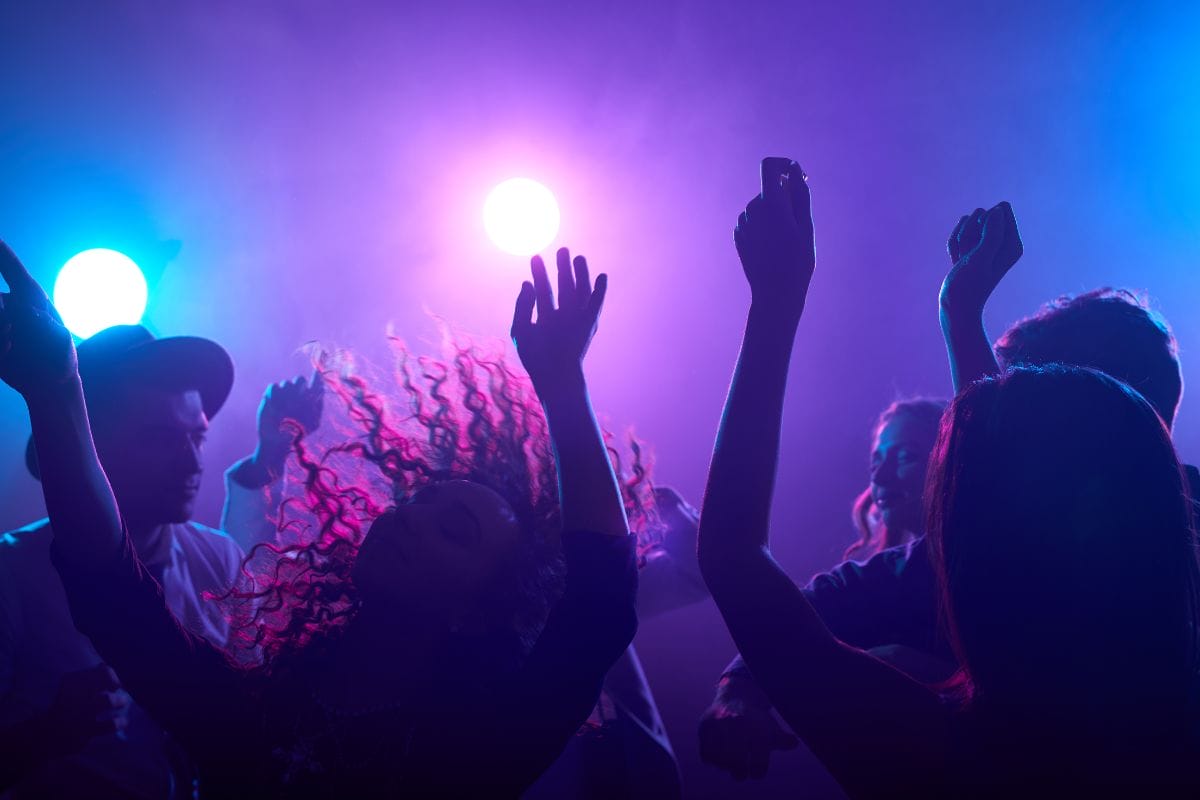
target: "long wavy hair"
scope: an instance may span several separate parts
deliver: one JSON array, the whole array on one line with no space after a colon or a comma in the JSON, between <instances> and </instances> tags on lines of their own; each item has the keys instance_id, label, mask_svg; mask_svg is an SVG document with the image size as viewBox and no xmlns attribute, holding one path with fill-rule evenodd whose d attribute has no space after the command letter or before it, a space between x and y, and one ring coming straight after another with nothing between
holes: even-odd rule
<instances>
[{"instance_id":1,"label":"long wavy hair","mask_svg":"<svg viewBox=\"0 0 1200 800\"><path fill-rule=\"evenodd\" d=\"M226 597L234 625L233 649L268 673L309 649L332 641L355 615L362 601L350 576L353 563L371 522L388 508L408 501L422 487L459 478L482 484L500 494L515 512L522 535L517 549L501 567L480 608L483 633L463 646L499 669L517 664L532 646L561 587L560 514L556 469L546 419L529 379L511 368L498 346L492 353L458 335L448 337L446 357L413 356L399 339L388 338L395 358L392 381L361 375L358 360L348 352L320 352L315 360L327 386L326 421L320 436L310 436L294 424L294 459L290 494L281 507L276 542L256 546L244 561L241 581ZM631 461L627 471L612 436L605 434L630 523L643 551L655 544L660 531L646 453L637 439L630 436Z\"/></svg>"},{"instance_id":2,"label":"long wavy hair","mask_svg":"<svg viewBox=\"0 0 1200 800\"><path fill-rule=\"evenodd\" d=\"M1188 484L1163 421L1145 397L1096 369L1050 365L1020 368L975 383L951 402L929 468L926 492L928 539L940 582L945 616L962 670L957 683L966 704L990 719L1014 720L1027 735L1074 729L1078 748L1094 746L1097 751L1140 744L1153 749L1166 741L1183 742L1184 711L1196 668L1200 577Z\"/></svg>"},{"instance_id":3,"label":"long wavy hair","mask_svg":"<svg viewBox=\"0 0 1200 800\"><path fill-rule=\"evenodd\" d=\"M867 487L857 496L852 506L852 520L860 538L849 546L843 556L846 560L869 558L883 550L903 544L907 533L920 533L889 529L879 516L875 503L870 482ZM930 452L936 440L942 415L947 405L947 401L935 398L917 397L892 402L878 417L872 429L871 437L873 442L888 424L899 418L910 420L927 439Z\"/></svg>"}]
</instances>

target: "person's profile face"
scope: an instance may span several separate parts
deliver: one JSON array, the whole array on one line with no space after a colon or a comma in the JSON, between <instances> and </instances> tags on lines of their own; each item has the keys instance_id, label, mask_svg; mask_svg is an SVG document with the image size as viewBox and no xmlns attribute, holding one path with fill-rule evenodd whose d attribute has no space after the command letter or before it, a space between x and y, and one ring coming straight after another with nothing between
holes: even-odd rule
<instances>
[{"instance_id":1,"label":"person's profile face","mask_svg":"<svg viewBox=\"0 0 1200 800\"><path fill-rule=\"evenodd\" d=\"M905 415L899 413L879 429L872 447L870 472L872 499L883 523L892 530L897 528L919 535L922 527L922 496L929 459L933 444L928 438L928 432Z\"/></svg>"},{"instance_id":2,"label":"person's profile face","mask_svg":"<svg viewBox=\"0 0 1200 800\"><path fill-rule=\"evenodd\" d=\"M191 518L203 471L202 455L208 426L199 391L137 386L122 392L121 399L104 412L102 421L94 426L98 451L123 514L151 524L180 523Z\"/></svg>"},{"instance_id":3,"label":"person's profile face","mask_svg":"<svg viewBox=\"0 0 1200 800\"><path fill-rule=\"evenodd\" d=\"M480 484L462 479L429 485L414 494L410 501L390 510L375 520L361 546L353 571L354 582L366 596L406 605L417 605L450 621L468 614L480 601L485 590L508 559L518 541L520 529L512 509L500 495Z\"/></svg>"}]
</instances>

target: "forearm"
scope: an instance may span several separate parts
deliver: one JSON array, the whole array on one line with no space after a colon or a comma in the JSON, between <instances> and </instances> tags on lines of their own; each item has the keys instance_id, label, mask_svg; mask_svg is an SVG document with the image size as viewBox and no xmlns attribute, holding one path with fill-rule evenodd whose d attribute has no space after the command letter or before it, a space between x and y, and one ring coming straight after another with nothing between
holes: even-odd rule
<instances>
[{"instance_id":1,"label":"forearm","mask_svg":"<svg viewBox=\"0 0 1200 800\"><path fill-rule=\"evenodd\" d=\"M119 509L101 465L92 438L81 385L77 378L27 400L45 502L59 552L74 562L111 560L119 554L123 539L123 533Z\"/></svg>"},{"instance_id":2,"label":"forearm","mask_svg":"<svg viewBox=\"0 0 1200 800\"><path fill-rule=\"evenodd\" d=\"M538 386L538 393L544 407L557 463L563 530L585 530L620 536L628 535L628 526L622 498L602 434L589 400L584 378L581 370L559 377L551 386Z\"/></svg>"},{"instance_id":3,"label":"forearm","mask_svg":"<svg viewBox=\"0 0 1200 800\"><path fill-rule=\"evenodd\" d=\"M957 312L943 304L940 310L940 321L949 359L953 386L956 393L976 381L1000 371L984 326L982 311Z\"/></svg>"},{"instance_id":4,"label":"forearm","mask_svg":"<svg viewBox=\"0 0 1200 800\"><path fill-rule=\"evenodd\" d=\"M253 453L236 462L227 472L228 478L249 489L254 489L264 487L282 478L287 452L279 452L260 445Z\"/></svg>"},{"instance_id":5,"label":"forearm","mask_svg":"<svg viewBox=\"0 0 1200 800\"><path fill-rule=\"evenodd\" d=\"M727 567L726 555L761 550L768 545L769 514L777 467L779 442L787 374L798 319L763 313L751 307L741 350L720 427L709 472L698 532L700 567L707 580L712 572Z\"/></svg>"}]
</instances>

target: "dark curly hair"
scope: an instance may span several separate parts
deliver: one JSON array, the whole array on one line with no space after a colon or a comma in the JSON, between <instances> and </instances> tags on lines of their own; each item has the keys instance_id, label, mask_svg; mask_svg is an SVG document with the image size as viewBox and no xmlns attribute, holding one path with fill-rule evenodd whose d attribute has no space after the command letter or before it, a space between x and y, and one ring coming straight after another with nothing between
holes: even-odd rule
<instances>
[{"instance_id":1,"label":"dark curly hair","mask_svg":"<svg viewBox=\"0 0 1200 800\"><path fill-rule=\"evenodd\" d=\"M1066 295L1046 304L1033 315L1015 323L1001 335L993 348L999 364L1004 369L1019 365L1070 364L1098 369L1130 385L1146 398L1170 428L1173 422L1183 389L1177 342L1166 320L1152 308L1145 294L1122 288L1103 287L1075 296Z\"/></svg>"},{"instance_id":2,"label":"dark curly hair","mask_svg":"<svg viewBox=\"0 0 1200 800\"><path fill-rule=\"evenodd\" d=\"M491 353L460 336L453 336L445 359L412 355L400 339L389 337L394 355L394 398L377 387L385 381L362 376L355 356L343 351L316 353L314 360L343 415L320 445L294 424L294 460L289 495L280 509L277 542L255 546L243 564L241 582L225 597L235 631L231 641L235 653L252 653L268 673L306 649L330 642L356 614L361 599L351 578L352 565L371 522L391 506L405 503L423 487L457 478L479 483L498 493L513 509L522 533L520 544L500 569L479 610L484 634L460 645L499 669L515 665L528 653L561 589L560 518L556 468L546 419L530 381L512 369L498 349ZM605 434L630 523L643 551L653 545L660 530L645 449L630 436L632 460L627 472L611 435Z\"/></svg>"}]
</instances>

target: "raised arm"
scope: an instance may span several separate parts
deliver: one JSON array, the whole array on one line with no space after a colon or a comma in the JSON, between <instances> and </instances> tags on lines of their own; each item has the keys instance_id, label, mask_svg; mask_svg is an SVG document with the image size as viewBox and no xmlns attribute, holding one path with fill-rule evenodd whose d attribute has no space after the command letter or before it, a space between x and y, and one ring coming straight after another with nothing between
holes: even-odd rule
<instances>
[{"instance_id":1,"label":"raised arm","mask_svg":"<svg viewBox=\"0 0 1200 800\"><path fill-rule=\"evenodd\" d=\"M98 458L92 438L72 337L41 287L7 246L0 242L0 274L8 285L9 293L0 295L0 378L23 396L28 408L47 509L58 550L65 557L81 563L94 559L114 559L120 551L124 537L117 505Z\"/></svg>"},{"instance_id":2,"label":"raised arm","mask_svg":"<svg viewBox=\"0 0 1200 800\"><path fill-rule=\"evenodd\" d=\"M45 500L54 534L52 557L63 581L74 622L121 677L122 686L166 728L196 753L216 744L193 731L227 730L252 740L253 711L239 694L243 684L241 676L210 643L185 631L168 610L158 583L141 567L121 523L120 514L92 441L73 342L45 293L6 246L0 245L0 272L11 291L0 296L0 378L22 394L29 408Z\"/></svg>"},{"instance_id":3,"label":"raised arm","mask_svg":"<svg viewBox=\"0 0 1200 800\"><path fill-rule=\"evenodd\" d=\"M948 352L954 389L956 393L975 381L999 371L983 322L983 312L987 301L1003 277L1022 255L1023 248L1011 204L1002 202L986 211L980 208L961 218L947 242L952 267L944 281L939 295L940 321Z\"/></svg>"},{"instance_id":4,"label":"raised arm","mask_svg":"<svg viewBox=\"0 0 1200 800\"><path fill-rule=\"evenodd\" d=\"M861 651L846 646L830 634L809 602L769 554L768 541L769 512L775 479L785 387L793 339L802 313L815 262L809 190L799 165L784 159L766 159L762 166L762 191L739 218L734 240L753 294L743 342L713 455L699 528L699 565L730 632L763 691L792 728L850 793L873 793L888 785L909 785L929 767L928 744L943 719L936 698L924 688Z\"/></svg>"},{"instance_id":5,"label":"raised arm","mask_svg":"<svg viewBox=\"0 0 1200 800\"><path fill-rule=\"evenodd\" d=\"M226 496L221 518L221 529L233 537L245 551L260 543L273 541L276 535L278 508L281 498L279 484L295 437L291 424L298 425L306 435L318 429L322 420L324 400L324 383L318 371L309 378L301 376L269 385L265 391L258 410L257 419L258 436L255 451L237 462L226 471Z\"/></svg>"},{"instance_id":6,"label":"raised arm","mask_svg":"<svg viewBox=\"0 0 1200 800\"><path fill-rule=\"evenodd\" d=\"M543 260L536 255L531 262L533 282L524 282L515 305L512 336L522 362L530 376L545 410L556 460L564 530L584 530L619 536L629 536L624 506L600 428L590 404L582 363L595 330L607 287L607 275L598 275L593 288L586 259L577 255L573 261L565 247L557 252L558 308ZM536 305L537 322L531 318Z\"/></svg>"}]
</instances>

